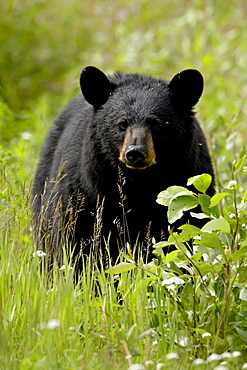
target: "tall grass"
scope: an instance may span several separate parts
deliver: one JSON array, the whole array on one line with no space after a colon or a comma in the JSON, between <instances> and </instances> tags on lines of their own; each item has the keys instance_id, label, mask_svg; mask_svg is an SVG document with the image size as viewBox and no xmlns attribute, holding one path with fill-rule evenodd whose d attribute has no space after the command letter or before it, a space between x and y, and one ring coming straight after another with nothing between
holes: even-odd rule
<instances>
[{"instance_id":1,"label":"tall grass","mask_svg":"<svg viewBox=\"0 0 247 370\"><path fill-rule=\"evenodd\" d=\"M245 368L247 335L246 252L246 159L246 89L247 81L246 2L237 0L200 2L196 0L183 2L156 0L151 3L144 0L94 1L23 1L8 0L1 3L0 33L1 53L1 96L0 208L0 369L133 369L238 369ZM205 77L205 92L198 106L198 115L208 139L216 172L218 191L230 193L217 205L219 214L212 217L225 219L231 232L212 231L209 238L203 234L203 245L198 246L193 256L184 251L186 229L181 241L176 235L177 249L165 256L166 246L156 248L156 257L152 264L146 265L141 258L135 260L129 255L121 255L116 267L111 267L107 273L102 266L90 263L94 257L90 256L78 281L73 278L74 265L65 255L66 244L61 247L64 258L64 267L55 263L52 270L47 270L48 254L43 250L37 252L34 244L30 210L32 181L41 145L54 117L73 95L78 93L78 76L85 65L95 65L107 72L119 71L147 73L169 79L180 70L189 67L198 68Z\"/></svg>"}]
</instances>

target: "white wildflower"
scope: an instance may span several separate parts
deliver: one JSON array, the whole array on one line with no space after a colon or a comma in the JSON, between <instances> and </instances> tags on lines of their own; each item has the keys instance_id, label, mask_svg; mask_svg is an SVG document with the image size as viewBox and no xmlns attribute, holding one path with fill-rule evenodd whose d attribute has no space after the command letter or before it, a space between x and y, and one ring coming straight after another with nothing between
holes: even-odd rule
<instances>
[{"instance_id":1,"label":"white wildflower","mask_svg":"<svg viewBox=\"0 0 247 370\"><path fill-rule=\"evenodd\" d=\"M47 256L46 255L46 253L41 250L37 250L37 251L33 253L33 257L35 257L37 255L39 257Z\"/></svg>"},{"instance_id":2,"label":"white wildflower","mask_svg":"<svg viewBox=\"0 0 247 370\"><path fill-rule=\"evenodd\" d=\"M198 358L194 360L192 364L192 366L197 366L201 365L205 363L203 359Z\"/></svg>"},{"instance_id":3,"label":"white wildflower","mask_svg":"<svg viewBox=\"0 0 247 370\"><path fill-rule=\"evenodd\" d=\"M246 370L247 368L247 363L244 363L241 369L244 370Z\"/></svg>"},{"instance_id":4,"label":"white wildflower","mask_svg":"<svg viewBox=\"0 0 247 370\"><path fill-rule=\"evenodd\" d=\"M32 138L32 134L28 132L23 132L21 135L23 140L28 141Z\"/></svg>"},{"instance_id":5,"label":"white wildflower","mask_svg":"<svg viewBox=\"0 0 247 370\"><path fill-rule=\"evenodd\" d=\"M227 370L228 368L224 366L220 365L218 366L217 366L212 370Z\"/></svg>"},{"instance_id":6,"label":"white wildflower","mask_svg":"<svg viewBox=\"0 0 247 370\"><path fill-rule=\"evenodd\" d=\"M60 268L60 270L65 270L66 269L65 265L62 265ZM69 266L68 268L69 270L73 270L73 267Z\"/></svg>"},{"instance_id":7,"label":"white wildflower","mask_svg":"<svg viewBox=\"0 0 247 370\"><path fill-rule=\"evenodd\" d=\"M48 290L47 290L46 294L48 295L50 293L54 291L58 291L58 288L56 287L52 288Z\"/></svg>"},{"instance_id":8,"label":"white wildflower","mask_svg":"<svg viewBox=\"0 0 247 370\"><path fill-rule=\"evenodd\" d=\"M165 363L158 363L156 366L156 370L161 370L165 365Z\"/></svg>"},{"instance_id":9,"label":"white wildflower","mask_svg":"<svg viewBox=\"0 0 247 370\"><path fill-rule=\"evenodd\" d=\"M206 332L208 333L203 333L202 336L202 338L205 338L212 337L211 333L210 333Z\"/></svg>"},{"instance_id":10,"label":"white wildflower","mask_svg":"<svg viewBox=\"0 0 247 370\"><path fill-rule=\"evenodd\" d=\"M162 286L167 285L174 285L172 284L178 285L185 284L185 281L183 279L176 277L171 277L171 278L163 280L162 282Z\"/></svg>"},{"instance_id":11,"label":"white wildflower","mask_svg":"<svg viewBox=\"0 0 247 370\"><path fill-rule=\"evenodd\" d=\"M178 354L174 352L175 353L171 353L167 354L166 359L168 360L179 359L179 355Z\"/></svg>"},{"instance_id":12,"label":"white wildflower","mask_svg":"<svg viewBox=\"0 0 247 370\"><path fill-rule=\"evenodd\" d=\"M56 319L50 319L47 323L43 323L40 325L41 329L50 329L52 330L58 328L60 325L60 320Z\"/></svg>"},{"instance_id":13,"label":"white wildflower","mask_svg":"<svg viewBox=\"0 0 247 370\"><path fill-rule=\"evenodd\" d=\"M231 189L235 187L237 185L237 181L235 180L230 180L228 184L227 188Z\"/></svg>"},{"instance_id":14,"label":"white wildflower","mask_svg":"<svg viewBox=\"0 0 247 370\"><path fill-rule=\"evenodd\" d=\"M207 358L207 362L218 361L222 359L222 356L218 354L216 354L216 353L211 355Z\"/></svg>"},{"instance_id":15,"label":"white wildflower","mask_svg":"<svg viewBox=\"0 0 247 370\"><path fill-rule=\"evenodd\" d=\"M145 367L141 364L140 364L136 363L138 364L133 364L127 369L130 370L145 370Z\"/></svg>"},{"instance_id":16,"label":"white wildflower","mask_svg":"<svg viewBox=\"0 0 247 370\"><path fill-rule=\"evenodd\" d=\"M188 346L190 342L188 337L178 334L177 334L175 338L176 343L183 347L188 347Z\"/></svg>"},{"instance_id":17,"label":"white wildflower","mask_svg":"<svg viewBox=\"0 0 247 370\"><path fill-rule=\"evenodd\" d=\"M232 351L232 356L233 358L240 357L241 356L241 352L239 351L234 351L233 353Z\"/></svg>"},{"instance_id":18,"label":"white wildflower","mask_svg":"<svg viewBox=\"0 0 247 370\"><path fill-rule=\"evenodd\" d=\"M148 361L145 361L145 367L148 367L154 365L154 361L150 360L146 360Z\"/></svg>"},{"instance_id":19,"label":"white wildflower","mask_svg":"<svg viewBox=\"0 0 247 370\"><path fill-rule=\"evenodd\" d=\"M221 354L222 359L231 358L233 357L231 353L229 352L225 352Z\"/></svg>"}]
</instances>

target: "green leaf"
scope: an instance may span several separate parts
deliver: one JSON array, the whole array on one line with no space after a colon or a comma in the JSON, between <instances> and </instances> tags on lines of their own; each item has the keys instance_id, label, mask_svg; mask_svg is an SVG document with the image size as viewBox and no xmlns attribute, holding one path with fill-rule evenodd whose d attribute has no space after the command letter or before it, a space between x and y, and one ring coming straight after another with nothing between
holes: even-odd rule
<instances>
[{"instance_id":1,"label":"green leaf","mask_svg":"<svg viewBox=\"0 0 247 370\"><path fill-rule=\"evenodd\" d=\"M179 230L183 230L189 233L197 233L197 235L200 231L200 228L197 227L193 225L189 224L185 224L183 225L178 228Z\"/></svg>"},{"instance_id":2,"label":"green leaf","mask_svg":"<svg viewBox=\"0 0 247 370\"><path fill-rule=\"evenodd\" d=\"M220 219L215 219L210 221L203 226L201 230L205 232L209 232L210 233L213 231L218 231L230 233L230 226L226 219L224 218L218 218Z\"/></svg>"},{"instance_id":3,"label":"green leaf","mask_svg":"<svg viewBox=\"0 0 247 370\"><path fill-rule=\"evenodd\" d=\"M229 248L231 248L232 240L233 240L231 234L223 232L221 234L220 232L219 238L222 242L223 243Z\"/></svg>"},{"instance_id":4,"label":"green leaf","mask_svg":"<svg viewBox=\"0 0 247 370\"><path fill-rule=\"evenodd\" d=\"M185 224L178 228L180 230L181 228L182 232L180 235L180 240L183 242L189 241L192 238L200 234L200 229L194 226L189 224Z\"/></svg>"},{"instance_id":5,"label":"green leaf","mask_svg":"<svg viewBox=\"0 0 247 370\"><path fill-rule=\"evenodd\" d=\"M180 251L176 249L177 250L175 250L171 252L165 256L165 264L167 264L172 261L177 257L177 255Z\"/></svg>"},{"instance_id":6,"label":"green leaf","mask_svg":"<svg viewBox=\"0 0 247 370\"><path fill-rule=\"evenodd\" d=\"M134 269L137 268L136 264L132 263L121 263L119 264L109 268L104 272L111 274L120 274L120 273L129 271Z\"/></svg>"},{"instance_id":7,"label":"green leaf","mask_svg":"<svg viewBox=\"0 0 247 370\"><path fill-rule=\"evenodd\" d=\"M228 193L222 192L224 193L215 194L211 199L209 207L210 207L210 208L215 206L225 197L232 194Z\"/></svg>"},{"instance_id":8,"label":"green leaf","mask_svg":"<svg viewBox=\"0 0 247 370\"><path fill-rule=\"evenodd\" d=\"M196 244L209 248L215 249L223 251L222 245L218 235L214 233L203 232L203 233L199 234L201 235L201 239L200 240L196 240Z\"/></svg>"},{"instance_id":9,"label":"green leaf","mask_svg":"<svg viewBox=\"0 0 247 370\"><path fill-rule=\"evenodd\" d=\"M247 301L247 288L243 287L240 291L239 299L240 298L242 300Z\"/></svg>"},{"instance_id":10,"label":"green leaf","mask_svg":"<svg viewBox=\"0 0 247 370\"><path fill-rule=\"evenodd\" d=\"M203 174L201 175L196 176L189 178L189 179L187 183L188 187L189 185L193 185L196 189L202 193L205 193L210 185L212 181L212 176L208 174Z\"/></svg>"},{"instance_id":11,"label":"green leaf","mask_svg":"<svg viewBox=\"0 0 247 370\"><path fill-rule=\"evenodd\" d=\"M246 258L247 256L247 245L242 246L239 250L238 250L232 254L231 255L231 259L234 260L232 261L237 260L241 258Z\"/></svg>"},{"instance_id":12,"label":"green leaf","mask_svg":"<svg viewBox=\"0 0 247 370\"><path fill-rule=\"evenodd\" d=\"M237 161L234 165L234 172L236 173L242 170L246 157L246 153L244 156L243 154L243 158L242 156L239 161Z\"/></svg>"},{"instance_id":13,"label":"green leaf","mask_svg":"<svg viewBox=\"0 0 247 370\"><path fill-rule=\"evenodd\" d=\"M199 194L198 197L199 203L202 209L203 213L209 216L212 214L212 210L209 208L210 204L210 202L211 198L208 195L204 194Z\"/></svg>"},{"instance_id":14,"label":"green leaf","mask_svg":"<svg viewBox=\"0 0 247 370\"><path fill-rule=\"evenodd\" d=\"M159 193L157 199L157 203L158 203L165 206L169 206L172 200L177 197L179 196L186 195L193 195L193 192L188 190L189 189L179 186L172 186Z\"/></svg>"},{"instance_id":15,"label":"green leaf","mask_svg":"<svg viewBox=\"0 0 247 370\"><path fill-rule=\"evenodd\" d=\"M194 208L198 205L198 199L193 195L184 195L176 198L172 200L171 204L169 205L168 212L168 222L171 224L182 217L185 211L187 211Z\"/></svg>"},{"instance_id":16,"label":"green leaf","mask_svg":"<svg viewBox=\"0 0 247 370\"><path fill-rule=\"evenodd\" d=\"M239 267L237 270L238 274L239 274L239 278L238 279L239 283L246 283L247 270L247 266L241 266L243 267Z\"/></svg>"},{"instance_id":17,"label":"green leaf","mask_svg":"<svg viewBox=\"0 0 247 370\"><path fill-rule=\"evenodd\" d=\"M238 328L236 328L236 330L241 338L244 342L247 342L247 333L244 331Z\"/></svg>"},{"instance_id":18,"label":"green leaf","mask_svg":"<svg viewBox=\"0 0 247 370\"><path fill-rule=\"evenodd\" d=\"M154 248L163 248L171 245L174 244L174 241L160 241L162 242L155 243L153 247Z\"/></svg>"},{"instance_id":19,"label":"green leaf","mask_svg":"<svg viewBox=\"0 0 247 370\"><path fill-rule=\"evenodd\" d=\"M240 204L239 211L244 214L245 213L247 213L247 202L243 202L243 200Z\"/></svg>"}]
</instances>

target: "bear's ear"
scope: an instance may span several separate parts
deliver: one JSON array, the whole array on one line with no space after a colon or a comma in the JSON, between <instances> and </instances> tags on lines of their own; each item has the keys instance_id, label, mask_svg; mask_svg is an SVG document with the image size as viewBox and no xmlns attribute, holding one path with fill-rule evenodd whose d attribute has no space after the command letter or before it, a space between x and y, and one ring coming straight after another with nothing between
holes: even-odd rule
<instances>
[{"instance_id":1,"label":"bear's ear","mask_svg":"<svg viewBox=\"0 0 247 370\"><path fill-rule=\"evenodd\" d=\"M92 66L88 66L82 70L80 78L80 82L81 90L87 102L91 104L94 108L98 108L105 103L108 99L110 94L113 90L113 84L109 80L105 74L97 68Z\"/></svg>"},{"instance_id":2,"label":"bear's ear","mask_svg":"<svg viewBox=\"0 0 247 370\"><path fill-rule=\"evenodd\" d=\"M174 101L178 106L188 109L190 109L197 103L200 98L202 94L204 82L203 81L203 77L199 71L194 69L187 69L175 75L170 82L169 85L170 90L171 90Z\"/></svg>"}]
</instances>

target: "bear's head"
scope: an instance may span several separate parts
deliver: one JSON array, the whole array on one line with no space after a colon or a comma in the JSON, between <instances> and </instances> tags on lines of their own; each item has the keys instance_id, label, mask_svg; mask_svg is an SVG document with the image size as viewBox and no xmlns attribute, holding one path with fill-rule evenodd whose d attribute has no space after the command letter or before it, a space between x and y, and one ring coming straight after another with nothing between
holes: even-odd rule
<instances>
[{"instance_id":1,"label":"bear's head","mask_svg":"<svg viewBox=\"0 0 247 370\"><path fill-rule=\"evenodd\" d=\"M105 152L107 156L109 152L107 145L109 145L118 161L131 169L138 170L148 168L157 163L161 152L173 155L185 142L189 133L193 114L192 109L198 101L203 91L203 78L200 72L194 69L187 69L175 75L170 82L163 80L137 74L129 74L117 73L113 76L107 76L96 67L90 66L83 69L80 78L81 90L86 101L94 107L95 118L98 123L102 146L106 148Z\"/></svg>"}]
</instances>

